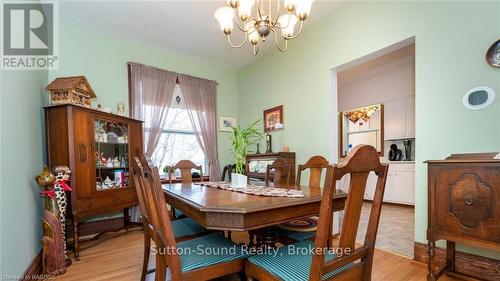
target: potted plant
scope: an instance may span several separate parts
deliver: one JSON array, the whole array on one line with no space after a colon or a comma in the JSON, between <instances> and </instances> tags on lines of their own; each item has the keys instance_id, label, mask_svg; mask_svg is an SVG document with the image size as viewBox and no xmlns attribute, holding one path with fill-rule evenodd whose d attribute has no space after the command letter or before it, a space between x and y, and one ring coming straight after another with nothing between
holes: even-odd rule
<instances>
[{"instance_id":1,"label":"potted plant","mask_svg":"<svg viewBox=\"0 0 500 281\"><path fill-rule=\"evenodd\" d=\"M243 129L238 125L232 126L232 136L233 152L235 159L235 169L236 173L231 173L231 187L247 187L247 177L243 173L243 168L245 161L246 155L250 152L249 149L250 146L258 142L264 136L256 128L257 123L261 120L257 120L247 128Z\"/></svg>"}]
</instances>

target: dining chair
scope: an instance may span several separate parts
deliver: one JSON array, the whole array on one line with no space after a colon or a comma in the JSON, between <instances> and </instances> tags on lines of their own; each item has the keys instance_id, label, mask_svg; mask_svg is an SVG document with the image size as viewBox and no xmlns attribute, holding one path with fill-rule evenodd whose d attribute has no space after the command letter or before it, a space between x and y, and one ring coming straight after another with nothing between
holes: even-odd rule
<instances>
[{"instance_id":1,"label":"dining chair","mask_svg":"<svg viewBox=\"0 0 500 281\"><path fill-rule=\"evenodd\" d=\"M316 235L316 227L314 226L317 222L317 217L311 217L311 218L295 220L278 226L278 234L280 238L280 242L287 244L308 239L313 239ZM326 172L330 165L328 160L322 156L317 155L312 157L304 164L299 164L298 166L295 187L300 188L302 176L302 172L309 170L310 173L308 186L313 187L320 187L323 174L326 178ZM326 179L324 184L327 184ZM303 226L309 226L307 228Z\"/></svg>"},{"instance_id":2,"label":"dining chair","mask_svg":"<svg viewBox=\"0 0 500 281\"><path fill-rule=\"evenodd\" d=\"M174 281L189 280L208 280L217 278L234 273L242 273L244 269L244 260L249 254L243 250L243 246L234 243L219 233L214 233L177 243L173 229L173 223L170 219L167 208L167 204L163 192L157 167L150 165L144 165L144 180L150 184L145 184L146 196L147 201L146 206L152 206L151 211L153 215L151 216L152 224L153 240L156 246L156 260L155 281L165 281L168 267L170 274L170 280Z\"/></svg>"},{"instance_id":3,"label":"dining chair","mask_svg":"<svg viewBox=\"0 0 500 281\"><path fill-rule=\"evenodd\" d=\"M221 181L226 181L226 176L229 181L231 180L232 166L232 164L227 164L229 165L224 166L221 176Z\"/></svg>"},{"instance_id":4,"label":"dining chair","mask_svg":"<svg viewBox=\"0 0 500 281\"><path fill-rule=\"evenodd\" d=\"M327 170L327 183L322 195L317 234L314 242L307 240L279 248L276 253L268 253L249 257L245 266L247 281L258 280L316 281L325 280L347 281L360 280L367 281L371 280L371 276L375 243L388 169L388 165L380 163L378 153L374 147L366 145L359 145L353 149L342 163L333 166ZM336 193L336 181L342 178L345 174L350 174L351 178L346 204L344 220L338 247L327 251L327 241L331 236L330 224L333 214L332 196ZM356 248L355 244L368 175L372 170L378 177L374 199L372 205L364 243Z\"/></svg>"},{"instance_id":5,"label":"dining chair","mask_svg":"<svg viewBox=\"0 0 500 281\"><path fill-rule=\"evenodd\" d=\"M288 187L290 184L292 170L292 166L286 159L282 158L277 158L272 164L268 164L266 169L265 180L265 186L269 186L269 180L272 178L274 186L279 187ZM271 175L271 171L273 172Z\"/></svg>"},{"instance_id":6,"label":"dining chair","mask_svg":"<svg viewBox=\"0 0 500 281\"><path fill-rule=\"evenodd\" d=\"M173 174L176 170L180 170L181 174L181 183L186 184L191 184L193 181L192 174L192 170L198 170L200 175L200 181L203 181L202 165L197 165L193 162L189 160L181 160L171 168L169 171L169 183L172 184L173 182L173 177L172 172Z\"/></svg>"},{"instance_id":7,"label":"dining chair","mask_svg":"<svg viewBox=\"0 0 500 281\"><path fill-rule=\"evenodd\" d=\"M189 160L181 160L169 170L169 183L172 184L173 182L173 174L176 170L180 170L181 174L181 184L190 184L193 182L192 173L193 169L199 171L200 177L200 181L203 182L203 178L202 167L201 165L197 165L193 162ZM183 213L171 207L171 217L175 219L183 218L187 217Z\"/></svg>"},{"instance_id":8,"label":"dining chair","mask_svg":"<svg viewBox=\"0 0 500 281\"><path fill-rule=\"evenodd\" d=\"M138 157L135 157L133 163L131 171L138 198L143 226L144 236L144 242L143 263L141 277L140 281L144 281L146 277L150 254L151 240L154 234L153 232L152 219L151 219L155 214L147 203L147 194L145 185L149 183L141 162ZM175 239L179 242L201 236L210 233L209 231L199 224L189 218L172 221L172 227Z\"/></svg>"},{"instance_id":9,"label":"dining chair","mask_svg":"<svg viewBox=\"0 0 500 281\"><path fill-rule=\"evenodd\" d=\"M229 164L225 166L224 167L222 172L221 181L231 181L232 173L235 172L236 166L235 164ZM243 173L245 173L245 165L243 165Z\"/></svg>"}]
</instances>

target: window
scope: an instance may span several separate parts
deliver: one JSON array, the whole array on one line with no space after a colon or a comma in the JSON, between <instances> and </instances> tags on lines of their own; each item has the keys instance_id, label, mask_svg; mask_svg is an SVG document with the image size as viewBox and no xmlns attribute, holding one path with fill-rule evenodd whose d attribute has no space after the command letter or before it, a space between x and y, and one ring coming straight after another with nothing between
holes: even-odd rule
<instances>
[{"instance_id":1,"label":"window","mask_svg":"<svg viewBox=\"0 0 500 281\"><path fill-rule=\"evenodd\" d=\"M200 147L193 128L185 105L180 86L176 84L167 117L166 124L162 133L158 146L153 155L152 159L159 168L160 175L165 176L169 173L164 171L164 167L175 165L178 161L187 159L192 161L198 165L202 165L203 174L208 175L208 162L201 148ZM175 175L180 177L180 171L177 170Z\"/></svg>"}]
</instances>

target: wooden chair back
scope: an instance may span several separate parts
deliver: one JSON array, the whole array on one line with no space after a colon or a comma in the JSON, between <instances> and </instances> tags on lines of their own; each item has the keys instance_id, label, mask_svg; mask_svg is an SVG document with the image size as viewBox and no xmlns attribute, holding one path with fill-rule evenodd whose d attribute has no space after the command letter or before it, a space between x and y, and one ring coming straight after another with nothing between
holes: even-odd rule
<instances>
[{"instance_id":1,"label":"wooden chair back","mask_svg":"<svg viewBox=\"0 0 500 281\"><path fill-rule=\"evenodd\" d=\"M229 164L223 168L222 176L221 177L221 181L226 181L227 178L227 181L231 181L231 175L233 172L234 171L235 173L236 165L234 164ZM245 165L243 165L243 173L245 173L246 172Z\"/></svg>"},{"instance_id":2,"label":"wooden chair back","mask_svg":"<svg viewBox=\"0 0 500 281\"><path fill-rule=\"evenodd\" d=\"M272 175L274 186L278 187L283 186L289 186L291 178L292 166L286 159L282 158L278 158L271 164L267 165L265 179L265 185L269 187L269 181L271 178L271 171L275 172Z\"/></svg>"},{"instance_id":3,"label":"wooden chair back","mask_svg":"<svg viewBox=\"0 0 500 281\"><path fill-rule=\"evenodd\" d=\"M331 198L336 191L336 182L346 174L350 174L350 183L339 244L337 250L338 258L325 262L324 251L316 252L313 256L309 281L320 281L323 275L359 260L342 273L336 275L330 280L371 280L371 273L375 243L388 169L388 165L380 163L378 153L373 146L365 145L358 145L351 151L343 162L329 169L327 175L328 184L324 187L320 209L320 213L315 244L315 249L325 249L331 236L330 223L333 215ZM361 247L355 249L355 244L367 179L370 172L375 172L378 178L364 243Z\"/></svg>"},{"instance_id":4,"label":"wooden chair back","mask_svg":"<svg viewBox=\"0 0 500 281\"><path fill-rule=\"evenodd\" d=\"M181 160L174 166L172 168L169 172L169 183L172 184L173 178L172 173L177 169L181 171L181 183L184 184L191 184L192 182L192 170L194 169L199 171L200 177L200 181L203 181L202 165L197 165L191 161L189 160Z\"/></svg>"},{"instance_id":5,"label":"wooden chair back","mask_svg":"<svg viewBox=\"0 0 500 281\"><path fill-rule=\"evenodd\" d=\"M171 222L167 208L167 204L164 196L159 174L158 169L149 159L145 158L143 164L144 176L142 179L146 196L146 208L150 208L152 226L154 234L152 238L158 248L156 256L156 276L157 280L165 280L166 276L166 266L170 269L172 280L182 280L182 274L180 268L180 259L177 254L175 238L171 224ZM136 159L134 165L138 165L138 159Z\"/></svg>"},{"instance_id":6,"label":"wooden chair back","mask_svg":"<svg viewBox=\"0 0 500 281\"><path fill-rule=\"evenodd\" d=\"M150 230L148 229L152 227L151 218L151 210L147 204L147 197L146 193L144 180L146 176L145 176L143 167L138 157L134 157L134 161L132 163L131 171L134 184L138 197L139 205L141 213L142 221L145 229L144 231Z\"/></svg>"},{"instance_id":7,"label":"wooden chair back","mask_svg":"<svg viewBox=\"0 0 500 281\"><path fill-rule=\"evenodd\" d=\"M322 156L313 156L304 164L299 164L298 167L296 181L295 183L297 187L300 187L302 172L305 170L309 169L310 173L309 180L309 187L320 187L323 170L327 170L330 166L328 160ZM327 184L326 182L325 180L325 184ZM326 178L326 172L325 175Z\"/></svg>"}]
</instances>

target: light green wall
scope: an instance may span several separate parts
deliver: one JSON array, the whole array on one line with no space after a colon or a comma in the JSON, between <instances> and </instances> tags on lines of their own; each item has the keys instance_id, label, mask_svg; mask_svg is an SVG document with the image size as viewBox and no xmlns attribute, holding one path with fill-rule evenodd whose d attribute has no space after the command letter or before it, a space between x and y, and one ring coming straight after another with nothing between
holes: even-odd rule
<instances>
[{"instance_id":1,"label":"light green wall","mask_svg":"<svg viewBox=\"0 0 500 281\"><path fill-rule=\"evenodd\" d=\"M43 166L44 145L42 114L43 87L47 85L47 71L0 71L0 119L1 125L0 148L0 182L0 200L1 218L0 225L1 233L0 242L1 246L0 255L1 263L0 274L7 275L21 275L40 250L41 227L40 222L42 206L42 200L39 195L40 187L34 182L34 176L40 172Z\"/></svg>"},{"instance_id":2,"label":"light green wall","mask_svg":"<svg viewBox=\"0 0 500 281\"><path fill-rule=\"evenodd\" d=\"M487 65L484 56L487 49L500 35L500 2L437 2L396 2L365 1L345 3L331 14L308 28L300 37L289 44L289 50L285 53L274 52L261 58L238 72L238 88L241 124L245 124L262 117L262 110L280 104L284 105L285 130L273 134L274 150L289 144L291 151L297 151L297 159L299 163L316 154L323 154L334 158L333 140L337 130L333 108L336 98L332 98L332 69L406 39L415 36L416 46L416 173L415 239L421 242L426 242L427 212L427 183L426 165L421 162L430 159L442 159L451 153L493 151L500 151L500 125L498 117L500 110L500 70ZM487 85L497 90L497 98L491 106L481 111L466 110L462 105L462 96L470 87ZM481 251L486 256L500 258L500 253Z\"/></svg>"},{"instance_id":3,"label":"light green wall","mask_svg":"<svg viewBox=\"0 0 500 281\"><path fill-rule=\"evenodd\" d=\"M0 274L21 275L40 249L39 240L41 236L40 219L43 202L38 195L39 189L33 178L43 167L44 141L42 106L48 104L48 95L43 89L51 81L58 76L84 75L88 78L98 97L95 104L99 103L114 110L119 102L127 102L128 87L126 62L133 61L199 77L219 81L217 101L218 115L238 116L237 85L237 76L236 71L202 59L134 41L92 32L76 27L60 26L59 59L60 67L58 71L1 71L1 114L1 159L0 168L1 188L1 222L0 255L1 263ZM226 149L230 145L228 133L219 133L219 148L221 164L232 162L230 152Z\"/></svg>"},{"instance_id":4,"label":"light green wall","mask_svg":"<svg viewBox=\"0 0 500 281\"><path fill-rule=\"evenodd\" d=\"M128 102L127 61L133 61L185 74L218 81L219 85L217 89L217 105L218 115L238 116L237 87L237 76L236 71L196 57L183 54L174 51L119 37L94 32L73 26L60 26L60 43L59 70L49 72L49 78L50 82L57 77L76 75L85 75L88 79L97 96L94 106L99 103L104 107L110 107L115 113L118 102ZM229 144L229 133L219 133L219 150L221 165L231 163L231 154L227 148Z\"/></svg>"}]
</instances>

